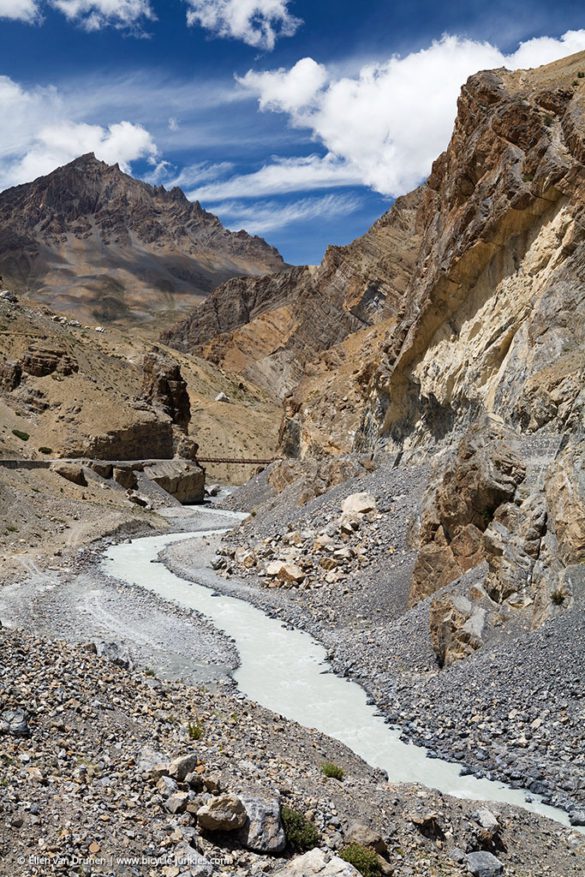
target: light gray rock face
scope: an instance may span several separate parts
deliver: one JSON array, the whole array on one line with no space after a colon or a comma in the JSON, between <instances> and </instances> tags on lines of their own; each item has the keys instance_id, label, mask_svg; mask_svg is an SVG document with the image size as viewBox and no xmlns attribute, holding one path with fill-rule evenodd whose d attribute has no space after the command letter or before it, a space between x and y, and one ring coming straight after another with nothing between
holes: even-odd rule
<instances>
[{"instance_id":1,"label":"light gray rock face","mask_svg":"<svg viewBox=\"0 0 585 877\"><path fill-rule=\"evenodd\" d=\"M360 877L360 872L350 864L331 854L318 849L314 849L300 857L294 859L282 870L277 873L282 877Z\"/></svg>"},{"instance_id":2,"label":"light gray rock face","mask_svg":"<svg viewBox=\"0 0 585 877\"><path fill-rule=\"evenodd\" d=\"M467 854L467 865L470 873L475 877L498 877L503 874L503 866L502 862L489 852L478 851Z\"/></svg>"},{"instance_id":3,"label":"light gray rock face","mask_svg":"<svg viewBox=\"0 0 585 877\"><path fill-rule=\"evenodd\" d=\"M227 794L210 799L208 803L199 809L197 813L197 820L199 825L203 830L212 832L219 831L234 831L244 827L248 818L244 805L238 796Z\"/></svg>"},{"instance_id":4,"label":"light gray rock face","mask_svg":"<svg viewBox=\"0 0 585 877\"><path fill-rule=\"evenodd\" d=\"M278 797L265 794L242 794L241 799L248 817L248 822L242 830L239 836L242 844L252 851L263 853L278 853L283 851L286 845L286 838L280 817L280 802Z\"/></svg>"}]
</instances>

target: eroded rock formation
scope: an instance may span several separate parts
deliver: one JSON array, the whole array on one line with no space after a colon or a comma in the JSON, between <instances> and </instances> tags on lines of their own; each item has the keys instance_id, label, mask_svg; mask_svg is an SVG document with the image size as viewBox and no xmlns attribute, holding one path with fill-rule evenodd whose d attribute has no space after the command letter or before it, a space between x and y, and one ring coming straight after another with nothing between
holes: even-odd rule
<instances>
[{"instance_id":1,"label":"eroded rock formation","mask_svg":"<svg viewBox=\"0 0 585 877\"><path fill-rule=\"evenodd\" d=\"M151 352L145 355L143 362L143 392L145 400L156 410L170 418L173 424L186 434L191 418L191 412L189 396L186 383L182 376L180 366L173 360L161 354L157 347Z\"/></svg>"}]
</instances>

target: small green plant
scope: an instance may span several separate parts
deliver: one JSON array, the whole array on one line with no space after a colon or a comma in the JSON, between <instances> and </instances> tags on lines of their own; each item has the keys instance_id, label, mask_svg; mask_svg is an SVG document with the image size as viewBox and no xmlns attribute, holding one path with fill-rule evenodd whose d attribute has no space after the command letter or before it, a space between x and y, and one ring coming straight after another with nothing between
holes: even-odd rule
<instances>
[{"instance_id":1,"label":"small green plant","mask_svg":"<svg viewBox=\"0 0 585 877\"><path fill-rule=\"evenodd\" d=\"M326 762L321 766L321 771L324 776L328 778L333 778L342 781L345 775L343 768L331 762Z\"/></svg>"},{"instance_id":2,"label":"small green plant","mask_svg":"<svg viewBox=\"0 0 585 877\"><path fill-rule=\"evenodd\" d=\"M553 119L550 115L546 115L548 116L545 116L544 121L545 126L550 127L553 123Z\"/></svg>"},{"instance_id":3,"label":"small green plant","mask_svg":"<svg viewBox=\"0 0 585 877\"><path fill-rule=\"evenodd\" d=\"M148 667L147 666L144 670L144 674L148 677L153 677L155 676L155 672L152 668Z\"/></svg>"},{"instance_id":4,"label":"small green plant","mask_svg":"<svg viewBox=\"0 0 585 877\"><path fill-rule=\"evenodd\" d=\"M14 533L18 531L18 529L16 526L12 525L8 525L6 528L6 534L10 533Z\"/></svg>"},{"instance_id":5,"label":"small green plant","mask_svg":"<svg viewBox=\"0 0 585 877\"><path fill-rule=\"evenodd\" d=\"M193 723L188 723L188 735L190 740L200 740L203 735L203 726L198 722Z\"/></svg>"},{"instance_id":6,"label":"small green plant","mask_svg":"<svg viewBox=\"0 0 585 877\"><path fill-rule=\"evenodd\" d=\"M580 80L581 79L585 78L585 72L581 71L580 70L577 74L577 76Z\"/></svg>"},{"instance_id":7,"label":"small green plant","mask_svg":"<svg viewBox=\"0 0 585 877\"><path fill-rule=\"evenodd\" d=\"M551 598L552 603L556 606L561 606L564 604L566 597L565 593L559 589L552 591Z\"/></svg>"},{"instance_id":8,"label":"small green plant","mask_svg":"<svg viewBox=\"0 0 585 877\"><path fill-rule=\"evenodd\" d=\"M53 452L52 448L46 447L47 446L42 446L39 448L39 452L46 455L52 454Z\"/></svg>"},{"instance_id":9,"label":"small green plant","mask_svg":"<svg viewBox=\"0 0 585 877\"><path fill-rule=\"evenodd\" d=\"M381 877L382 873L377 854L372 850L355 843L351 843L344 847L340 852L340 858L352 865L365 877Z\"/></svg>"},{"instance_id":10,"label":"small green plant","mask_svg":"<svg viewBox=\"0 0 585 877\"><path fill-rule=\"evenodd\" d=\"M481 515L483 523L485 530L489 526L493 518L493 513L491 509L487 508L481 511Z\"/></svg>"},{"instance_id":11,"label":"small green plant","mask_svg":"<svg viewBox=\"0 0 585 877\"><path fill-rule=\"evenodd\" d=\"M12 434L24 442L26 442L29 440L30 436L29 434L18 429L13 429Z\"/></svg>"},{"instance_id":12,"label":"small green plant","mask_svg":"<svg viewBox=\"0 0 585 877\"><path fill-rule=\"evenodd\" d=\"M281 809L281 818L287 841L288 846L292 851L300 853L305 852L316 847L320 842L320 836L318 831L314 824L309 820L299 811L290 807L283 805Z\"/></svg>"}]
</instances>

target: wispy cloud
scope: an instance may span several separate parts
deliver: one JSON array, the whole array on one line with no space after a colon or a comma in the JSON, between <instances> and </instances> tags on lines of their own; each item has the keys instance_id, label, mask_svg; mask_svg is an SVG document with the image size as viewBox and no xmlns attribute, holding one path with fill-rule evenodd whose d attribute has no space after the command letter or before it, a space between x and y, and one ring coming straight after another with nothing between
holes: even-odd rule
<instances>
[{"instance_id":1,"label":"wispy cloud","mask_svg":"<svg viewBox=\"0 0 585 877\"><path fill-rule=\"evenodd\" d=\"M289 9L289 0L186 0L189 8L187 15L188 24L202 27L214 36L239 40L252 46L272 51L278 38L293 36L302 23L299 19L293 16Z\"/></svg>"},{"instance_id":2,"label":"wispy cloud","mask_svg":"<svg viewBox=\"0 0 585 877\"><path fill-rule=\"evenodd\" d=\"M185 189L206 181L219 179L222 175L230 173L235 166L230 162L221 162L217 163L207 162L199 162L179 169L168 161L161 161L153 171L144 177L146 182L164 184L167 188L178 187Z\"/></svg>"},{"instance_id":3,"label":"wispy cloud","mask_svg":"<svg viewBox=\"0 0 585 877\"><path fill-rule=\"evenodd\" d=\"M235 230L243 228L253 234L263 234L284 228L296 223L303 223L317 219L329 220L355 213L361 206L361 200L358 196L333 194L318 198L308 198L286 203L273 200L250 203L237 201L220 203L214 206L214 212L220 216L228 228Z\"/></svg>"},{"instance_id":4,"label":"wispy cloud","mask_svg":"<svg viewBox=\"0 0 585 877\"><path fill-rule=\"evenodd\" d=\"M270 195L358 185L362 183L361 176L357 170L333 155L321 156L314 154L306 157L294 158L277 158L254 173L233 176L225 180L215 181L192 190L189 195L206 203L211 203L231 198L255 198Z\"/></svg>"}]
</instances>

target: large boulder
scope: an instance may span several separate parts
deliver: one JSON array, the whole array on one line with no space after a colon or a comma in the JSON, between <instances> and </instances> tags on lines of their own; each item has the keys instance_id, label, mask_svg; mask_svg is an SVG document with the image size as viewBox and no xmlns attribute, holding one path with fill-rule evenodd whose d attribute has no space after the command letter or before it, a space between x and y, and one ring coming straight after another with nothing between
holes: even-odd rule
<instances>
[{"instance_id":1,"label":"large boulder","mask_svg":"<svg viewBox=\"0 0 585 877\"><path fill-rule=\"evenodd\" d=\"M467 854L466 859L469 872L475 877L498 877L503 874L503 864L499 859L489 852L482 851L478 851Z\"/></svg>"},{"instance_id":2,"label":"large boulder","mask_svg":"<svg viewBox=\"0 0 585 877\"><path fill-rule=\"evenodd\" d=\"M372 494L365 492L351 494L342 502L342 510L343 514L365 514L377 509L376 499Z\"/></svg>"},{"instance_id":3,"label":"large boulder","mask_svg":"<svg viewBox=\"0 0 585 877\"><path fill-rule=\"evenodd\" d=\"M319 849L314 849L309 852L293 860L277 873L283 877L360 877L360 872L354 867L337 856Z\"/></svg>"},{"instance_id":4,"label":"large boulder","mask_svg":"<svg viewBox=\"0 0 585 877\"><path fill-rule=\"evenodd\" d=\"M186 777L195 770L198 762L198 758L196 753L191 753L178 757L172 760L169 765L169 775L174 778L178 782L184 782Z\"/></svg>"},{"instance_id":5,"label":"large boulder","mask_svg":"<svg viewBox=\"0 0 585 877\"><path fill-rule=\"evenodd\" d=\"M241 799L233 794L225 794L211 799L197 811L197 823L205 831L213 832L222 831L229 832L241 829L245 826L248 819L247 812Z\"/></svg>"},{"instance_id":6,"label":"large boulder","mask_svg":"<svg viewBox=\"0 0 585 877\"><path fill-rule=\"evenodd\" d=\"M132 490L136 489L138 482L136 472L129 466L122 467L113 467L113 478L119 485L128 490Z\"/></svg>"},{"instance_id":7,"label":"large boulder","mask_svg":"<svg viewBox=\"0 0 585 877\"><path fill-rule=\"evenodd\" d=\"M147 477L156 483L164 490L173 496L180 502L184 504L200 503L204 500L205 492L205 471L195 463L185 460L175 459L167 461L161 461L145 467L144 472Z\"/></svg>"},{"instance_id":8,"label":"large boulder","mask_svg":"<svg viewBox=\"0 0 585 877\"><path fill-rule=\"evenodd\" d=\"M51 470L66 480L78 486L87 486L87 482L83 466L75 463L60 462L52 464Z\"/></svg>"},{"instance_id":9,"label":"large boulder","mask_svg":"<svg viewBox=\"0 0 585 877\"><path fill-rule=\"evenodd\" d=\"M247 823L239 834L239 840L246 848L259 853L278 853L283 851L286 845L286 838L280 816L280 801L278 797L265 792L251 792L242 794L240 798L244 806L248 819Z\"/></svg>"}]
</instances>

